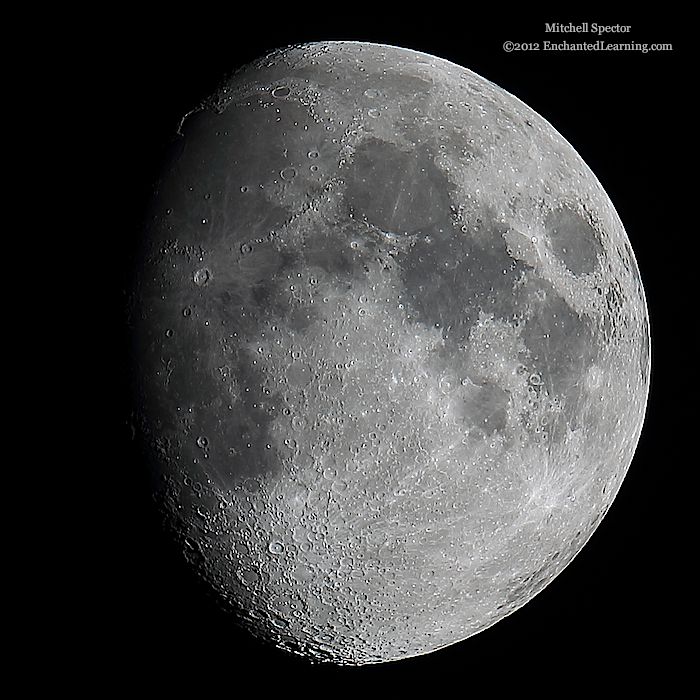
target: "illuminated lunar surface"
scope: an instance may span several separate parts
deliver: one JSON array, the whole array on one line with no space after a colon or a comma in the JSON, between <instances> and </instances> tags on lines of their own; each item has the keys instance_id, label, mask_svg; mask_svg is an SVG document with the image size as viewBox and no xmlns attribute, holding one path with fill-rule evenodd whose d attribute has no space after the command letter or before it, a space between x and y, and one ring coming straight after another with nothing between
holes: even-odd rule
<instances>
[{"instance_id":1,"label":"illuminated lunar surface","mask_svg":"<svg viewBox=\"0 0 700 700\"><path fill-rule=\"evenodd\" d=\"M131 317L138 368L137 411L168 523L194 567L253 633L289 651L340 664L378 663L427 653L476 634L521 607L561 572L588 540L617 495L639 439L648 392L650 363L648 321L642 283L627 236L610 200L589 168L549 123L511 95L465 68L422 53L381 45L331 41L278 51L236 72L217 93L184 119L161 177L132 292Z\"/></svg>"}]
</instances>

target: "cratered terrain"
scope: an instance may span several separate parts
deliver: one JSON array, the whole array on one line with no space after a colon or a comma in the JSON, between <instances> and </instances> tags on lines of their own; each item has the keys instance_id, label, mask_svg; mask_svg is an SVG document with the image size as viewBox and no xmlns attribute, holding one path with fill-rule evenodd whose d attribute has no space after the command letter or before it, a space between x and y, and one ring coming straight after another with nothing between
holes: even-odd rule
<instances>
[{"instance_id":1,"label":"cratered terrain","mask_svg":"<svg viewBox=\"0 0 700 700\"><path fill-rule=\"evenodd\" d=\"M358 666L425 654L477 634L524 605L567 566L593 533L617 495L639 439L649 387L649 325L643 287L628 237L607 194L587 165L549 123L513 96L467 69L420 52L375 44L327 41L276 51L234 73L216 93L183 118L154 197L129 304L138 377L135 383L136 425L149 455L161 508L177 542L199 574L252 632L287 650L321 661Z\"/></svg>"}]
</instances>

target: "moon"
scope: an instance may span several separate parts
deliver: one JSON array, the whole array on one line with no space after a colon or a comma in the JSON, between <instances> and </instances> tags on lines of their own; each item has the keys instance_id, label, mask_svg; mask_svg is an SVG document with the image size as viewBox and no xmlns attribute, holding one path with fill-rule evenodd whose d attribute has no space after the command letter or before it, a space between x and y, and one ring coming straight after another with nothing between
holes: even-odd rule
<instances>
[{"instance_id":1,"label":"moon","mask_svg":"<svg viewBox=\"0 0 700 700\"><path fill-rule=\"evenodd\" d=\"M252 633L289 652L341 665L373 664L426 654L481 632L521 607L547 586L580 551L610 507L629 467L643 426L650 376L649 321L642 282L628 237L612 203L591 170L549 123L512 95L467 69L423 53L379 44L326 42L280 49L240 69L181 121L154 196L131 292L130 315L136 372L134 400L139 432L152 465L155 492L167 524L193 567Z\"/></svg>"}]
</instances>

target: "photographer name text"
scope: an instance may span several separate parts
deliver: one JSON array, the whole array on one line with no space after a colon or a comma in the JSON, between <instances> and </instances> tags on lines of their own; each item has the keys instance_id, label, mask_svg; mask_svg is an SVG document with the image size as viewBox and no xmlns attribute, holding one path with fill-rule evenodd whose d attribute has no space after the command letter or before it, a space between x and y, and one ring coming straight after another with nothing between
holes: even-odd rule
<instances>
[{"instance_id":1,"label":"photographer name text","mask_svg":"<svg viewBox=\"0 0 700 700\"><path fill-rule=\"evenodd\" d=\"M575 25L572 23L567 24L557 23L545 23L545 33L582 33L586 34L590 33L600 35L612 33L613 34L620 34L629 33L632 29L631 25L602 25L595 23L590 24L584 21L584 23Z\"/></svg>"}]
</instances>

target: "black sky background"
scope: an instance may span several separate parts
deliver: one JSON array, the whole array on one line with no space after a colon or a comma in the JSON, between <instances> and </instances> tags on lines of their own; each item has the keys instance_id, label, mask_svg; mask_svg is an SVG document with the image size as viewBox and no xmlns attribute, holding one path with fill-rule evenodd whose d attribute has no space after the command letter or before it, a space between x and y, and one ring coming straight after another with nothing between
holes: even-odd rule
<instances>
[{"instance_id":1,"label":"black sky background","mask_svg":"<svg viewBox=\"0 0 700 700\"><path fill-rule=\"evenodd\" d=\"M689 145L680 135L692 129L688 100L688 46L676 19L563 11L535 18L501 17L470 22L464 9L430 18L411 16L407 6L387 21L366 16L322 20L327 11L311 8L281 16L268 7L248 11L195 9L159 16L136 13L95 24L77 71L84 93L94 95L95 121L84 132L93 172L99 173L95 197L103 204L102 233L110 243L99 282L103 303L104 346L111 367L87 412L99 412L94 438L106 446L91 478L101 495L78 547L70 617L79 641L60 645L61 676L78 687L93 679L105 687L129 688L216 697L265 692L372 694L390 686L397 693L519 692L528 695L581 687L628 687L641 681L674 683L685 668L679 639L690 608L683 600L690 550L676 505L690 467L683 441L670 436L687 433L691 423L679 408L680 363L690 360L687 333L678 335L690 302L677 287L691 251L683 252L690 222L682 172ZM614 505L585 548L559 577L522 609L481 634L426 657L362 668L314 666L265 646L231 625L162 531L149 495L145 464L131 438L126 346L123 310L131 255L160 164L181 117L211 92L226 73L272 49L296 42L348 39L398 45L430 53L464 66L511 92L548 120L577 150L604 186L624 223L642 274L652 321L652 386L646 423L633 464ZM631 24L634 42L673 42L674 52L644 53L503 52L503 41L545 42L544 22Z\"/></svg>"}]
</instances>

